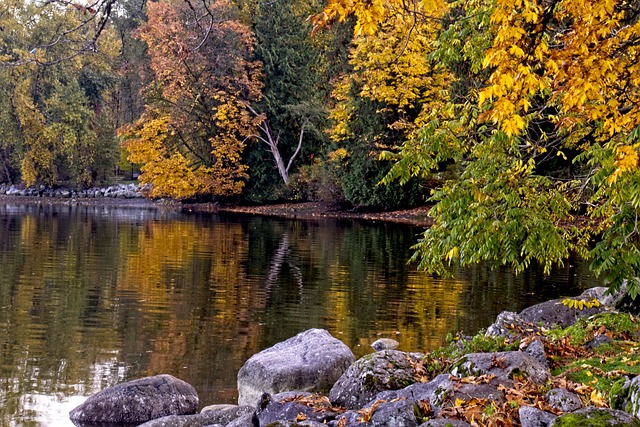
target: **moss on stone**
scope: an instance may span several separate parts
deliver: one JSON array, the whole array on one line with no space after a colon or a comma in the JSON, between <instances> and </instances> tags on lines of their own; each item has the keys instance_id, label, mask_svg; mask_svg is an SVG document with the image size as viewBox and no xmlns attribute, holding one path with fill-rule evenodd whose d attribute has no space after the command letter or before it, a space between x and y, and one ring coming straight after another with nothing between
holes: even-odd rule
<instances>
[{"instance_id":1,"label":"moss on stone","mask_svg":"<svg viewBox=\"0 0 640 427\"><path fill-rule=\"evenodd\" d=\"M610 390L609 395L609 404L612 409L622 410L626 412L630 412L631 406L630 408L629 398L631 393L631 389L629 386L627 378L621 378L614 382Z\"/></svg>"},{"instance_id":2,"label":"moss on stone","mask_svg":"<svg viewBox=\"0 0 640 427\"><path fill-rule=\"evenodd\" d=\"M595 410L585 413L577 412L566 414L556 419L553 423L554 427L640 427L640 420L634 419L630 424L617 419L614 415L607 411L603 410Z\"/></svg>"}]
</instances>

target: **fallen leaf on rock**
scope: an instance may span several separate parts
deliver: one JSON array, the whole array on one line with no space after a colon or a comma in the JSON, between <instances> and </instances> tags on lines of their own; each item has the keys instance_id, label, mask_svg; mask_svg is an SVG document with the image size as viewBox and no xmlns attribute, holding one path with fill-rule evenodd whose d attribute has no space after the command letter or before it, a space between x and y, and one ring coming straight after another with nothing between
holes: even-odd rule
<instances>
[{"instance_id":1,"label":"fallen leaf on rock","mask_svg":"<svg viewBox=\"0 0 640 427\"><path fill-rule=\"evenodd\" d=\"M355 412L361 414L361 416L357 418L358 423L359 422L369 422L371 419L376 409L383 403L387 403L387 401L385 400L377 400L368 408L363 408Z\"/></svg>"},{"instance_id":2,"label":"fallen leaf on rock","mask_svg":"<svg viewBox=\"0 0 640 427\"><path fill-rule=\"evenodd\" d=\"M493 374L485 374L480 376L472 376L460 378L454 377L451 379L454 381L466 384L472 384L476 385L483 384L487 384L491 382L491 381L497 377Z\"/></svg>"}]
</instances>

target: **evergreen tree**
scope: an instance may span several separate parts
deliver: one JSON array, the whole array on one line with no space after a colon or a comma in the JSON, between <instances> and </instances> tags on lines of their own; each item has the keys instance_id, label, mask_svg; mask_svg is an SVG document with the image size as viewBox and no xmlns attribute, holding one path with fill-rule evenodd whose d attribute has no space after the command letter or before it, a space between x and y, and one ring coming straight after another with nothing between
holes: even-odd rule
<instances>
[{"instance_id":1,"label":"evergreen tree","mask_svg":"<svg viewBox=\"0 0 640 427\"><path fill-rule=\"evenodd\" d=\"M310 156L320 154L327 140L322 131L325 126L326 109L323 104L327 94L323 82L326 60L322 50L325 39L311 39L311 25L305 20L312 12L322 7L319 1L306 2L298 0L261 1L257 6L253 29L257 40L256 57L263 63L263 99L256 107L257 114L263 114L272 138L278 140L277 148L286 166L302 140L299 153L292 163L289 173L293 172L297 166L307 163ZM252 200L264 200L273 199L275 189L283 184L283 177L279 175L273 155L265 143L257 139L247 153L250 175L247 197ZM263 131L260 137L267 139Z\"/></svg>"}]
</instances>

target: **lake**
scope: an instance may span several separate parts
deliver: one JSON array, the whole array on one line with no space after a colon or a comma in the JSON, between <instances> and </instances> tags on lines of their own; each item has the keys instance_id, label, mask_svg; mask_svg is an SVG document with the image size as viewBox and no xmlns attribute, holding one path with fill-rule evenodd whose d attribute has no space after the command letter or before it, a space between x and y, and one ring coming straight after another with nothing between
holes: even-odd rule
<instances>
[{"instance_id":1,"label":"lake","mask_svg":"<svg viewBox=\"0 0 640 427\"><path fill-rule=\"evenodd\" d=\"M4 426L72 426L67 412L98 390L127 380L166 372L191 383L199 393L201 405L236 402L236 373L250 355L309 328L324 328L348 345L358 357L373 351L368 344L383 336L398 340L402 351L427 351L444 344L446 335L460 331L470 334L488 326L502 310L518 311L530 305L553 298L580 294L581 290L598 284L584 263L574 259L545 278L536 268L518 276L506 269L492 270L484 266L454 271L454 279L435 278L406 264L420 229L404 225L328 219L301 221L229 214L187 214L157 207L80 206L40 204L0 200L0 393L2 401L0 423Z\"/></svg>"}]
</instances>

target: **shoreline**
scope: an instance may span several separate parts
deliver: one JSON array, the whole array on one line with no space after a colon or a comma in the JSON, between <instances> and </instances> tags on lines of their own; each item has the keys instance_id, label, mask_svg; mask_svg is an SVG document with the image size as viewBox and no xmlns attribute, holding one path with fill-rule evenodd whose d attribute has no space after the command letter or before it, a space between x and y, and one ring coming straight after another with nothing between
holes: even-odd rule
<instances>
[{"instance_id":1,"label":"shoreline","mask_svg":"<svg viewBox=\"0 0 640 427\"><path fill-rule=\"evenodd\" d=\"M182 210L234 213L300 220L337 219L351 219L375 222L385 222L411 225L421 227L427 227L431 225L432 221L428 215L429 207L425 206L391 211L360 212L341 210L322 202L301 202L297 203L284 203L257 205L253 206L243 205L183 204Z\"/></svg>"},{"instance_id":2,"label":"shoreline","mask_svg":"<svg viewBox=\"0 0 640 427\"><path fill-rule=\"evenodd\" d=\"M428 215L429 207L425 206L413 208L390 211L359 212L340 210L328 204L320 202L304 202L255 205L220 205L212 203L183 203L174 200L164 199L102 197L90 198L73 197L67 198L53 197L12 195L0 194L0 201L46 205L103 206L130 208L159 208L179 211L185 213L232 213L299 220L340 219L347 220L351 219L375 222L384 222L402 224L420 227L430 227L431 219Z\"/></svg>"}]
</instances>

